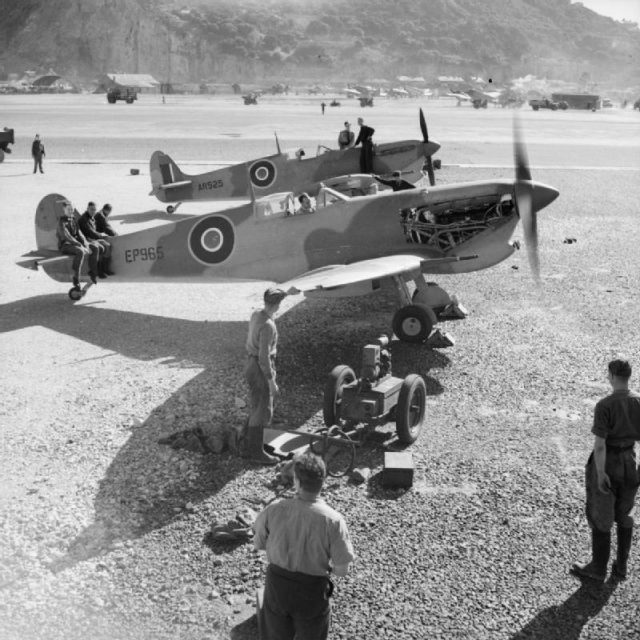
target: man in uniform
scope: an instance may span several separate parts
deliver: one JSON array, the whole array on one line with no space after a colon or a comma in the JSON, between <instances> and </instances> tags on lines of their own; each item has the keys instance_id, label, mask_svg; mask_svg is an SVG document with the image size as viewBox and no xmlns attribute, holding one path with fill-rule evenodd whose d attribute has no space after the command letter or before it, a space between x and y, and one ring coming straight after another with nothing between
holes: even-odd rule
<instances>
[{"instance_id":1,"label":"man in uniform","mask_svg":"<svg viewBox=\"0 0 640 640\"><path fill-rule=\"evenodd\" d=\"M94 219L96 230L100 233L113 237L117 235L117 234L109 222L108 218L112 211L112 204L106 203L101 210L96 212Z\"/></svg>"},{"instance_id":2,"label":"man in uniform","mask_svg":"<svg viewBox=\"0 0 640 640\"><path fill-rule=\"evenodd\" d=\"M401 171L394 171L392 174L392 180L388 180L384 179L377 175L372 176L380 183L391 187L394 192L404 190L412 189L416 188L416 186L401 178Z\"/></svg>"},{"instance_id":3,"label":"man in uniform","mask_svg":"<svg viewBox=\"0 0 640 640\"><path fill-rule=\"evenodd\" d=\"M253 526L255 549L266 550L268 562L263 602L259 615L262 640L291 640L295 637L306 640L323 640L328 637L331 615L330 597L334 587L329 577L331 571L339 576L346 576L350 564L354 559L353 549L344 517L328 505L320 496L327 469L321 457L309 451L297 457L294 462L295 497L270 504L258 516Z\"/></svg>"},{"instance_id":4,"label":"man in uniform","mask_svg":"<svg viewBox=\"0 0 640 640\"><path fill-rule=\"evenodd\" d=\"M72 264L73 274L73 283L75 287L79 286L79 276L86 256L89 256L89 275L92 282L96 284L96 278L100 251L98 247L88 242L82 233L75 218L74 212L69 202L63 202L63 213L59 218L57 227L58 247L61 253L75 256Z\"/></svg>"},{"instance_id":5,"label":"man in uniform","mask_svg":"<svg viewBox=\"0 0 640 640\"><path fill-rule=\"evenodd\" d=\"M375 131L372 127L365 125L362 117L359 117L357 121L360 128L359 133L354 145L362 144L360 158L360 168L362 173L371 173L373 169L373 144L372 137Z\"/></svg>"},{"instance_id":6,"label":"man in uniform","mask_svg":"<svg viewBox=\"0 0 640 640\"><path fill-rule=\"evenodd\" d=\"M37 169L39 169L40 173L44 173L42 164L44 156L46 155L44 145L41 140L39 134L36 135L32 143L32 156L34 160L34 166L33 173L35 174Z\"/></svg>"},{"instance_id":7,"label":"man in uniform","mask_svg":"<svg viewBox=\"0 0 640 640\"><path fill-rule=\"evenodd\" d=\"M630 391L628 385L632 367L626 360L612 360L608 366L608 377L613 393L599 401L595 406L592 432L595 436L594 448L585 469L586 489L586 516L592 531L592 560L586 564L574 564L571 571L578 576L591 578L601 582L605 581L610 551L611 531L614 521L617 526L617 558L612 567L612 577L622 580L626 579L628 558L632 541L634 501L640 484L640 470L637 466L634 448L635 441L640 440L640 396Z\"/></svg>"},{"instance_id":8,"label":"man in uniform","mask_svg":"<svg viewBox=\"0 0 640 640\"><path fill-rule=\"evenodd\" d=\"M108 241L109 236L105 233L98 232L94 217L96 214L97 209L94 202L89 202L87 206L87 210L81 215L78 222L81 230L90 243L97 245L100 250L100 255L98 277L105 278L110 275L116 275L110 270L111 250L111 245Z\"/></svg>"},{"instance_id":9,"label":"man in uniform","mask_svg":"<svg viewBox=\"0 0 640 640\"><path fill-rule=\"evenodd\" d=\"M340 131L338 138L338 142L340 150L346 149L353 146L355 135L350 129L350 123L346 120L344 123L344 129Z\"/></svg>"},{"instance_id":10,"label":"man in uniform","mask_svg":"<svg viewBox=\"0 0 640 640\"><path fill-rule=\"evenodd\" d=\"M288 295L282 289L270 288L263 293L264 308L253 312L249 324L248 334L246 342L247 360L245 375L249 388L249 398L250 412L243 437L242 455L257 463L271 465L280 462L278 458L267 453L263 447L263 430L270 425L273 415L273 400L279 390L276 381L275 359L276 355L278 334L274 319L282 301Z\"/></svg>"}]
</instances>

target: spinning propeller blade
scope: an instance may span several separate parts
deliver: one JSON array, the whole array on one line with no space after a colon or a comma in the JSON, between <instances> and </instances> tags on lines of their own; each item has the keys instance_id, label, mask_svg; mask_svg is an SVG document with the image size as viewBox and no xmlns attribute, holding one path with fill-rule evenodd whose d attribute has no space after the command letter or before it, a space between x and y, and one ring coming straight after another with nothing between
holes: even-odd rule
<instances>
[{"instance_id":1,"label":"spinning propeller blade","mask_svg":"<svg viewBox=\"0 0 640 640\"><path fill-rule=\"evenodd\" d=\"M419 113L420 128L423 136L423 141L428 144L429 138L427 126L425 117L422 108L420 108ZM425 162L430 185L433 186L435 185L435 179L433 167L432 160L430 155L425 155Z\"/></svg>"},{"instance_id":2,"label":"spinning propeller blade","mask_svg":"<svg viewBox=\"0 0 640 640\"><path fill-rule=\"evenodd\" d=\"M533 185L531 181L531 173L529 168L526 149L522 140L520 120L514 115L513 127L514 145L514 160L516 175L515 192L518 210L523 227L529 263L535 282L540 283L540 267L538 249L537 220L537 212L533 205Z\"/></svg>"}]
</instances>

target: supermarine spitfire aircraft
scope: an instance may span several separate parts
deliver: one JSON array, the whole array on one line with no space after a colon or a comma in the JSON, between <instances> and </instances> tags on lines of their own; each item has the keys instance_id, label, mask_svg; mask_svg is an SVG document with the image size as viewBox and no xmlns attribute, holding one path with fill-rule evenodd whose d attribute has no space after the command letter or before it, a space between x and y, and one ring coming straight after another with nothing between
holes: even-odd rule
<instances>
[{"instance_id":1,"label":"supermarine spitfire aircraft","mask_svg":"<svg viewBox=\"0 0 640 640\"><path fill-rule=\"evenodd\" d=\"M283 153L277 142L277 154L198 175L186 175L168 155L160 151L154 152L150 161L151 193L162 202L180 203L191 200L250 199L252 189L258 197L286 190L302 193L316 194L323 180L337 176L357 173L360 169L360 148L352 148L341 150L328 148L320 144L315 156L308 156L298 150ZM374 145L373 173L385 174L402 169L408 181L415 182L421 177L421 168L441 146L436 142L430 141L423 113L420 109L420 124L424 140L405 140ZM176 211L177 205L166 207L169 213Z\"/></svg>"},{"instance_id":2,"label":"supermarine spitfire aircraft","mask_svg":"<svg viewBox=\"0 0 640 640\"><path fill-rule=\"evenodd\" d=\"M393 329L400 340L422 343L430 334L440 311L452 301L441 287L426 281L423 274L452 274L486 269L508 258L518 246L509 240L521 219L533 274L539 276L536 214L558 197L557 189L532 180L518 130L514 127L516 180L475 181L350 198L330 187L322 187L317 195L315 212L296 213L292 192L272 194L237 207L187 218L113 238L111 268L117 274L108 282L178 282L274 280L290 294L339 297L361 295L377 291L385 279L395 282L402 304L393 317ZM65 283L71 280L71 257L57 253L56 224L67 199L52 193L41 200L36 213L37 250L24 256L18 265L33 269L40 267L52 278ZM72 299L80 298L82 293L74 287L69 293ZM413 299L409 294L408 281L416 283Z\"/></svg>"}]
</instances>

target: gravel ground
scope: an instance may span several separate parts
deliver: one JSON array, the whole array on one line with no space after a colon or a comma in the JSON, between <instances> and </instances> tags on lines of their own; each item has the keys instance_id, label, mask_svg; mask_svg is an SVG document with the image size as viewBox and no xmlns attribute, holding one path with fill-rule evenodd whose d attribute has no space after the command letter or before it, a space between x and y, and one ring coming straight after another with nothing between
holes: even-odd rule
<instances>
[{"instance_id":1,"label":"gravel ground","mask_svg":"<svg viewBox=\"0 0 640 640\"><path fill-rule=\"evenodd\" d=\"M252 597L263 581L265 559L247 544L216 544L207 535L213 523L273 497L273 470L251 467L227 453L203 454L158 445L158 439L189 428L228 429L243 420L245 392L240 361L248 314L258 303L265 283L204 286L101 284L80 304L70 305L63 287L40 274L13 268L12 259L33 245L32 210L46 191L61 190L80 204L121 184L115 212L151 210L145 185L122 179L122 166L68 167L52 164L35 191L20 162L1 166L0 185L12 206L1 206L2 225L15 235L0 237L2 393L0 400L0 639L256 639ZM328 481L327 501L346 516L358 557L349 577L337 580L332 638L639 639L640 556L634 546L628 582L599 588L581 584L567 572L572 562L587 556L589 534L583 515L582 469L591 445L590 420L594 402L607 391L605 369L608 359L622 354L640 366L637 289L640 261L636 203L640 200L638 173L622 171L533 170L535 178L559 188L561 197L540 215L542 290L534 288L523 251L489 271L438 280L471 311L468 319L442 325L457 340L453 349L437 350L392 343L394 374L422 373L428 383L428 419L418 442L411 447L417 475L411 491L385 491L379 481L385 447L393 446L391 425L378 429L358 453L358 464L373 469L371 480L360 486L344 478ZM388 328L396 299L386 290L370 298L335 301L288 301L279 321L281 389L276 415L294 428L320 425L325 373L340 362L359 367L361 346ZM505 176L504 169L448 169L438 175L442 182ZM118 221L123 232L131 220L123 216Z\"/></svg>"}]
</instances>

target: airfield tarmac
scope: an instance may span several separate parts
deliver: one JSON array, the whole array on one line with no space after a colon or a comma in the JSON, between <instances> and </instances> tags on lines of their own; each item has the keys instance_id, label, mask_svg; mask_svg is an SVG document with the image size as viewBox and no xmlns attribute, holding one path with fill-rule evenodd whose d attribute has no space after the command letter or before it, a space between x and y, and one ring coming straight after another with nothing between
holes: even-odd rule
<instances>
[{"instance_id":1,"label":"airfield tarmac","mask_svg":"<svg viewBox=\"0 0 640 640\"><path fill-rule=\"evenodd\" d=\"M111 201L120 234L166 220L159 202L149 196L148 157L158 147L195 173L211 165L273 153L275 129L283 147L332 145L343 122L363 115L381 141L419 137L417 109L424 106L431 137L441 143L439 182L512 177L511 111L499 109L476 110L447 101L380 100L365 110L348 100L320 115L320 96L265 97L258 106L243 106L238 97L143 97L136 105L107 105L104 96L1 96L0 125L16 129L15 152L0 165L0 352L2 359L0 482L0 638L18 638L255 638L251 599L263 579L263 561L246 545L226 547L210 543L206 534L215 518L228 519L251 499L271 497L272 470L251 468L227 454L207 456L157 445L158 438L208 422L236 423L244 417L243 344L249 311L259 304L265 282L217 285L119 284L117 276L99 284L78 305L68 302L65 286L14 265L16 257L35 247L33 217L39 199L51 191L67 195L82 211L88 200ZM358 463L372 468L373 478L361 487L340 479L329 483L325 496L348 520L358 558L349 577L337 581L332 638L618 639L639 637L640 542L635 541L628 582L599 588L583 586L567 572L572 562L587 557L589 532L583 516L582 469L591 446L590 423L594 402L607 392L605 370L608 359L622 355L635 364L634 387L640 386L639 284L640 114L629 110L538 112L521 111L533 178L558 187L561 196L539 215L542 289L535 289L523 250L491 270L438 280L471 311L467 320L441 325L457 340L454 348L437 350L393 343L394 374L421 373L428 383L428 418L420 438L411 449L416 467L415 487L409 492L385 491L380 485L385 427L358 454ZM279 322L281 389L276 415L294 428L320 425L325 374L339 362L359 368L361 347L389 327L396 299L386 291L376 297L336 301L287 300ZM38 131L47 148L44 176L31 174L30 141ZM212 204L184 205L180 215L213 210Z\"/></svg>"}]
</instances>

